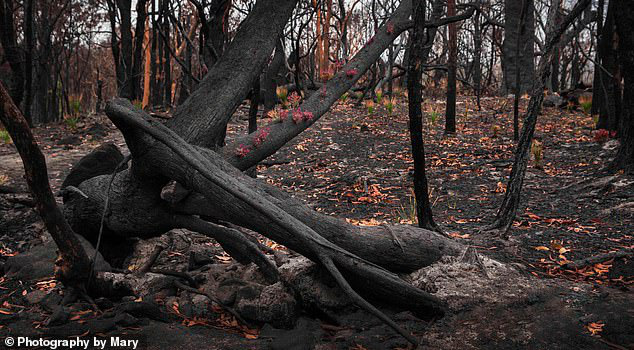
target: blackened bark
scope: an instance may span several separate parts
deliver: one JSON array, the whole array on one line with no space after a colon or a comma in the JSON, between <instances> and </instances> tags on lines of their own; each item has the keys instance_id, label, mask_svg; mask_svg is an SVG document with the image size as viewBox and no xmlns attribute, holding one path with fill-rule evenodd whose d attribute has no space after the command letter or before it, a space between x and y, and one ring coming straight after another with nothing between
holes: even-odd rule
<instances>
[{"instance_id":1,"label":"blackened bark","mask_svg":"<svg viewBox=\"0 0 634 350\"><path fill-rule=\"evenodd\" d=\"M519 70L521 83L520 86L520 92L528 91L531 88L534 76L534 9L533 0L505 0L505 27L503 47L502 63L504 80L504 85L507 92L514 91L516 85L515 81L516 71ZM520 24L522 11L524 6L528 6L525 12L525 30L520 35ZM516 53L518 49L519 44L519 58Z\"/></svg>"},{"instance_id":2,"label":"blackened bark","mask_svg":"<svg viewBox=\"0 0 634 350\"><path fill-rule=\"evenodd\" d=\"M257 2L250 13L241 25L240 29L227 49L187 100L175 110L174 117L168 123L172 129L192 143L216 148L224 144L224 136L228 120L239 105L248 94L252 87L254 77L258 76L266 65L279 37L295 6L296 1L273 0L264 2ZM210 102L209 95L214 97Z\"/></svg>"},{"instance_id":3,"label":"blackened bark","mask_svg":"<svg viewBox=\"0 0 634 350\"><path fill-rule=\"evenodd\" d=\"M422 98L422 86L421 82L423 61L421 55L426 40L424 27L426 4L426 0L413 0L413 11L414 27L410 39L410 46L408 68L408 77L407 81L408 87L409 124L412 152L414 164L414 192L416 200L416 209L419 227L436 231L440 230L434 221L431 206L429 199L427 180L425 170L425 160L424 145L422 129L422 112L421 108Z\"/></svg>"},{"instance_id":4,"label":"blackened bark","mask_svg":"<svg viewBox=\"0 0 634 350\"><path fill-rule=\"evenodd\" d=\"M168 12L170 11L169 6L170 0L162 0L162 20L161 30L163 41L163 48L164 46L163 55L163 86L165 90L164 95L164 107L168 107L171 106L172 100L172 87L171 70L170 43L170 29Z\"/></svg>"},{"instance_id":5,"label":"blackened bark","mask_svg":"<svg viewBox=\"0 0 634 350\"><path fill-rule=\"evenodd\" d=\"M473 89L476 96L477 107L479 112L481 109L481 96L482 74L481 60L482 52L482 29L481 16L480 12L477 12L473 19L474 23L474 59L473 64L474 68L473 75ZM480 0L476 4L480 5Z\"/></svg>"},{"instance_id":6,"label":"blackened bark","mask_svg":"<svg viewBox=\"0 0 634 350\"><path fill-rule=\"evenodd\" d=\"M613 169L622 169L630 173L634 173L634 34L632 29L634 28L634 3L626 0L613 0L618 9L615 20L619 44L619 58L624 79L624 83L621 119L622 119L621 138L621 143L616 157L612 166Z\"/></svg>"},{"instance_id":7,"label":"blackened bark","mask_svg":"<svg viewBox=\"0 0 634 350\"><path fill-rule=\"evenodd\" d=\"M599 48L601 46L602 34L602 29L604 21L604 8L605 0L599 0L598 4L597 13L597 19L595 36L597 45L597 48L595 51L595 58L593 78L592 105L591 111L591 115L593 116L597 115L599 111L599 107L602 101L600 93L601 86L600 79L600 74L602 74L601 68L596 65L600 62Z\"/></svg>"},{"instance_id":8,"label":"blackened bark","mask_svg":"<svg viewBox=\"0 0 634 350\"><path fill-rule=\"evenodd\" d=\"M277 101L277 96L276 91L277 85L280 79L279 74L280 71L284 65L285 55L284 49L282 43L282 37L276 43L275 51L273 58L261 80L261 90L265 112L274 108Z\"/></svg>"},{"instance_id":9,"label":"blackened bark","mask_svg":"<svg viewBox=\"0 0 634 350\"><path fill-rule=\"evenodd\" d=\"M600 102L599 113L598 129L606 129L612 131L619 131L620 118L622 114L621 107L621 96L622 92L621 79L621 68L618 61L618 51L620 42L617 35L616 20L617 13L620 9L616 7L617 3L613 1L609 1L605 22L602 28L601 40L598 49L598 53L600 56L600 63L603 68L599 74L599 98Z\"/></svg>"},{"instance_id":10,"label":"blackened bark","mask_svg":"<svg viewBox=\"0 0 634 350\"><path fill-rule=\"evenodd\" d=\"M144 35L146 30L147 6L146 8L147 0L137 0L136 9L137 16L136 19L136 25L134 35L134 48L132 72L131 80L132 80L134 96L133 97L134 100L141 100L143 97L143 67Z\"/></svg>"},{"instance_id":11,"label":"blackened bark","mask_svg":"<svg viewBox=\"0 0 634 350\"><path fill-rule=\"evenodd\" d=\"M516 142L519 138L519 101L522 90L522 58L521 54L522 40L525 36L526 28L526 22L529 10L532 11L532 0L522 0L522 4L519 17L519 21L517 27L517 31L519 34L516 38L517 42L515 43L514 60L515 69L514 70L514 83L513 87L514 93L513 124L513 137ZM509 30L508 18L505 29ZM505 42L512 39L505 37Z\"/></svg>"},{"instance_id":12,"label":"blackened bark","mask_svg":"<svg viewBox=\"0 0 634 350\"><path fill-rule=\"evenodd\" d=\"M24 25L25 29L25 39L26 43L25 60L25 85L24 108L24 115L29 125L33 126L32 113L33 85L33 72L34 62L33 57L35 46L35 40L33 28L34 24L33 17L33 0L25 0L25 21Z\"/></svg>"},{"instance_id":13,"label":"blackened bark","mask_svg":"<svg viewBox=\"0 0 634 350\"><path fill-rule=\"evenodd\" d=\"M56 273L63 282L68 286L84 288L90 274L90 264L89 259L83 247L64 218L62 212L58 206L49 185L47 170L44 156L41 152L38 145L33 136L26 121L2 84L0 82L0 119L9 132L22 159L25 168L26 180L35 200L37 209L54 241L58 247L62 260L56 264L57 269Z\"/></svg>"},{"instance_id":14,"label":"blackened bark","mask_svg":"<svg viewBox=\"0 0 634 350\"><path fill-rule=\"evenodd\" d=\"M559 42L563 34L570 25L582 12L590 4L591 0L580 0L558 26L551 20L546 32L546 42L531 91L531 96L517 147L515 153L515 159L503 201L494 221L488 228L493 229L500 229L505 236L512 224L519 206L521 191L530 154L529 153L537 121L537 117L544 97L543 91L549 77L553 50ZM556 4L562 0L553 0Z\"/></svg>"},{"instance_id":15,"label":"blackened bark","mask_svg":"<svg viewBox=\"0 0 634 350\"><path fill-rule=\"evenodd\" d=\"M133 44L132 33L131 10L131 0L116 0L116 2L120 16L120 33L121 37L120 44L120 61L123 66L124 78L120 87L120 96L132 100L135 98L133 71Z\"/></svg>"},{"instance_id":16,"label":"blackened bark","mask_svg":"<svg viewBox=\"0 0 634 350\"><path fill-rule=\"evenodd\" d=\"M0 42L3 48L5 58L9 62L12 72L10 93L13 100L18 107L23 99L24 91L24 65L22 51L18 46L15 26L14 21L14 9L13 0L0 0Z\"/></svg>"},{"instance_id":17,"label":"blackened bark","mask_svg":"<svg viewBox=\"0 0 634 350\"><path fill-rule=\"evenodd\" d=\"M456 80L457 58L457 32L456 23L451 23L448 27L448 48L449 46L448 54L447 69L448 67L447 84L445 123L445 134L454 134L456 131ZM456 12L456 5L455 0L447 0L447 16L454 16ZM410 111L410 121L412 116ZM431 213L431 209L429 209L429 213Z\"/></svg>"}]
</instances>

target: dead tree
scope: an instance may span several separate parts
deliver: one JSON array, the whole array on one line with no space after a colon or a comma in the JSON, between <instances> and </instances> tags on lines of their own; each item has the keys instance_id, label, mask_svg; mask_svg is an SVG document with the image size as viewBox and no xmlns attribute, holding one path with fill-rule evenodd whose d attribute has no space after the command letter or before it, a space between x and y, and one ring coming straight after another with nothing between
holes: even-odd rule
<instances>
[{"instance_id":1,"label":"dead tree","mask_svg":"<svg viewBox=\"0 0 634 350\"><path fill-rule=\"evenodd\" d=\"M531 95L527 112L523 123L522 130L515 153L515 158L503 201L494 221L487 229L500 229L503 235L507 233L513 223L520 201L520 195L529 159L529 152L539 113L544 96L543 91L550 73L551 62L553 51L567 29L589 4L592 0L580 0L566 17L557 26L551 19L547 30L546 41L539 63L537 73L531 89ZM562 0L553 0L553 2L559 2Z\"/></svg>"},{"instance_id":2,"label":"dead tree","mask_svg":"<svg viewBox=\"0 0 634 350\"><path fill-rule=\"evenodd\" d=\"M81 234L91 236L98 232L105 198L109 198L109 211L104 220L108 235L115 237L151 237L160 235L173 228L182 227L211 232L210 226L199 221L205 218L218 222L227 222L256 231L322 265L332 276L346 294L359 306L378 317L412 342L413 338L357 293L369 295L427 318L443 314L444 306L437 298L404 282L394 273L413 271L436 261L445 255L456 255L463 251L462 246L434 232L409 226L379 227L358 227L317 212L276 188L247 176L243 172L275 152L287 142L313 124L357 81L403 31L411 27L411 0L403 1L384 25L377 29L375 36L331 79L301 104L295 112L298 117L271 124L252 134L246 135L223 147L224 132L231 116L246 97L264 68L297 1L269 0L257 2L224 52L189 98L175 111L174 116L166 125L157 122L124 99L109 102L105 112L124 136L132 157L131 167L117 173L112 180L112 191L107 195L111 176L97 176L82 182L78 187L86 196L68 195L65 202L65 214L72 227ZM186 189L187 195L175 203L161 199L161 191L173 180ZM442 19L432 25L446 23L454 19ZM394 236L398 237L400 245L394 244ZM464 14L455 17L465 18Z\"/></svg>"},{"instance_id":3,"label":"dead tree","mask_svg":"<svg viewBox=\"0 0 634 350\"><path fill-rule=\"evenodd\" d=\"M622 74L624 79L622 100L621 129L621 143L616 157L612 166L613 170L622 169L630 173L634 172L634 82L634 36L632 30L634 23L634 7L632 3L628 1L616 1L618 10L616 17L616 25L618 36L619 56Z\"/></svg>"},{"instance_id":4,"label":"dead tree","mask_svg":"<svg viewBox=\"0 0 634 350\"><path fill-rule=\"evenodd\" d=\"M422 86L421 82L422 76L423 56L423 47L426 43L424 23L425 23L426 1L415 0L414 3L413 17L414 21L414 27L411 33L410 41L407 84L408 84L409 116L409 126L413 160L414 162L414 191L416 202L416 210L419 227L440 232L439 228L433 219L433 215L429 199L428 186L425 168L425 156L422 126L422 112L421 108L422 98Z\"/></svg>"},{"instance_id":5,"label":"dead tree","mask_svg":"<svg viewBox=\"0 0 634 350\"><path fill-rule=\"evenodd\" d=\"M445 134L455 134L456 130L456 93L457 95L456 84L457 56L457 28L455 23L453 23L448 25L448 48L449 46L448 54L447 69L448 67L447 80L446 109L445 116ZM454 16L456 11L456 0L447 0L447 16Z\"/></svg>"}]
</instances>

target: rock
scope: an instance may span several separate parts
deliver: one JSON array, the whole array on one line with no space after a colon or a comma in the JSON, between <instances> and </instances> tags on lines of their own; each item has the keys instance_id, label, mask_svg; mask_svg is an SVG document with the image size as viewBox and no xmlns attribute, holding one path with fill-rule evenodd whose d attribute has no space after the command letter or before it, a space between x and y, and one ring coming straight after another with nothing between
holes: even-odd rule
<instances>
[{"instance_id":1,"label":"rock","mask_svg":"<svg viewBox=\"0 0 634 350\"><path fill-rule=\"evenodd\" d=\"M545 95L543 102L543 106L546 107L559 107L566 104L566 101L560 96L556 94L550 94L546 96Z\"/></svg>"},{"instance_id":2,"label":"rock","mask_svg":"<svg viewBox=\"0 0 634 350\"><path fill-rule=\"evenodd\" d=\"M280 267L280 272L285 279L294 286L294 290L300 294L302 302L309 307L315 307L321 310L327 309L332 310L339 310L350 305L350 301L335 283L329 284L325 282L324 278L329 278L329 276L320 273L320 268L308 259L304 257L297 257L289 259L289 262Z\"/></svg>"},{"instance_id":3,"label":"rock","mask_svg":"<svg viewBox=\"0 0 634 350\"><path fill-rule=\"evenodd\" d=\"M108 128L102 124L100 123L95 123L87 129L85 131L86 134L93 136L93 138L99 139L105 137L108 133Z\"/></svg>"},{"instance_id":4,"label":"rock","mask_svg":"<svg viewBox=\"0 0 634 350\"><path fill-rule=\"evenodd\" d=\"M63 299L61 295L56 292L48 292L40 302L39 305L44 309L50 312L53 312L61 303Z\"/></svg>"},{"instance_id":5,"label":"rock","mask_svg":"<svg viewBox=\"0 0 634 350\"><path fill-rule=\"evenodd\" d=\"M62 185L62 189L68 186L74 186L76 187L84 181L93 177L101 175L111 174L117 166L124 158L117 146L111 143L106 143L101 145L79 160L72 168Z\"/></svg>"},{"instance_id":6,"label":"rock","mask_svg":"<svg viewBox=\"0 0 634 350\"><path fill-rule=\"evenodd\" d=\"M50 317L46 324L50 327L51 326L55 326L63 324L67 321L70 315L70 314L66 308L60 305L58 305L53 312Z\"/></svg>"},{"instance_id":7,"label":"rock","mask_svg":"<svg viewBox=\"0 0 634 350\"><path fill-rule=\"evenodd\" d=\"M54 263L57 257L57 247L52 239L42 244L34 247L24 253L9 258L4 265L4 271L7 276L24 281L31 281L54 276ZM95 269L96 272L110 271L111 267L103 258L101 254L97 254ZM92 258L95 251L91 244L82 236L76 235L84 247L89 257Z\"/></svg>"},{"instance_id":8,"label":"rock","mask_svg":"<svg viewBox=\"0 0 634 350\"><path fill-rule=\"evenodd\" d=\"M258 296L254 298L247 298L243 296L237 299L234 309L244 318L258 322L269 323L276 328L291 328L295 324L300 310L294 297L289 293L281 282L268 286L266 286Z\"/></svg>"},{"instance_id":9,"label":"rock","mask_svg":"<svg viewBox=\"0 0 634 350\"><path fill-rule=\"evenodd\" d=\"M215 252L209 247L205 246L193 245L190 251L188 268L190 271L206 265L215 263L214 258Z\"/></svg>"},{"instance_id":10,"label":"rock","mask_svg":"<svg viewBox=\"0 0 634 350\"><path fill-rule=\"evenodd\" d=\"M41 302L46 296L47 292L38 289L31 292L26 295L25 298L30 304L37 304Z\"/></svg>"},{"instance_id":11,"label":"rock","mask_svg":"<svg viewBox=\"0 0 634 350\"><path fill-rule=\"evenodd\" d=\"M210 307L210 300L205 296L198 294L190 295L192 296L186 295L189 293L184 293L179 302L179 309L182 314L190 318L198 317L199 318L204 318L209 315Z\"/></svg>"},{"instance_id":12,"label":"rock","mask_svg":"<svg viewBox=\"0 0 634 350\"><path fill-rule=\"evenodd\" d=\"M80 137L76 135L71 135L58 140L57 143L59 145L78 145L82 142Z\"/></svg>"},{"instance_id":13,"label":"rock","mask_svg":"<svg viewBox=\"0 0 634 350\"><path fill-rule=\"evenodd\" d=\"M146 273L142 275L113 273L109 272L105 272L100 275L100 278L95 280L95 290L105 296L112 297L126 297L135 300L140 297L141 298L152 297L158 293L162 293L165 295L173 294L174 284L176 277L153 273Z\"/></svg>"}]
</instances>

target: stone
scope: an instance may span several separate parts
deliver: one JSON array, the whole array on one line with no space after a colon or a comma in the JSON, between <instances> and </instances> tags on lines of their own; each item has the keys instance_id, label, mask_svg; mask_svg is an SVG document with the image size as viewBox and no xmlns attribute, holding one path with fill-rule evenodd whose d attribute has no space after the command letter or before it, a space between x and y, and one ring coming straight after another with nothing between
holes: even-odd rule
<instances>
[{"instance_id":1,"label":"stone","mask_svg":"<svg viewBox=\"0 0 634 350\"><path fill-rule=\"evenodd\" d=\"M40 245L35 246L27 252L10 257L4 265L4 271L7 276L24 281L33 281L54 276L54 263L57 257L57 247L52 239ZM95 267L96 272L111 271L111 266L106 262L102 256L98 252ZM76 235L84 247L89 257L92 258L95 251L91 244L82 236Z\"/></svg>"},{"instance_id":2,"label":"stone","mask_svg":"<svg viewBox=\"0 0 634 350\"><path fill-rule=\"evenodd\" d=\"M50 317L46 324L50 327L51 326L55 326L63 324L67 321L70 315L70 314L66 308L60 305L58 305L53 312Z\"/></svg>"},{"instance_id":3,"label":"stone","mask_svg":"<svg viewBox=\"0 0 634 350\"><path fill-rule=\"evenodd\" d=\"M25 297L26 300L31 304L37 304L41 302L45 297L47 293L44 291L38 289L28 293Z\"/></svg>"},{"instance_id":4,"label":"stone","mask_svg":"<svg viewBox=\"0 0 634 350\"><path fill-rule=\"evenodd\" d=\"M254 298L250 298L242 297L237 300L234 309L244 318L258 322L269 323L276 328L289 328L293 327L298 317L300 311L296 301L293 296L289 293L281 282L276 283L265 287L259 295Z\"/></svg>"}]
</instances>

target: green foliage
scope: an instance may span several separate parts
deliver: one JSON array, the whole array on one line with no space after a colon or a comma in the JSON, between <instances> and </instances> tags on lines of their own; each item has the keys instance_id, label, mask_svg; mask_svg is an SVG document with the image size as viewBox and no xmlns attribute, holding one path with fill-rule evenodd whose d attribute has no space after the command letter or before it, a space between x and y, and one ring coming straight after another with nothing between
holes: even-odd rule
<instances>
[{"instance_id":1,"label":"green foliage","mask_svg":"<svg viewBox=\"0 0 634 350\"><path fill-rule=\"evenodd\" d=\"M137 99L138 100L133 100L132 102L135 107L140 110L144 109L143 108L143 104L142 101Z\"/></svg>"},{"instance_id":2,"label":"green foliage","mask_svg":"<svg viewBox=\"0 0 634 350\"><path fill-rule=\"evenodd\" d=\"M80 114L81 108L81 101L80 101L77 99L71 99L69 102L69 107L71 115L76 116L77 116Z\"/></svg>"},{"instance_id":3,"label":"green foliage","mask_svg":"<svg viewBox=\"0 0 634 350\"><path fill-rule=\"evenodd\" d=\"M389 115L391 116L393 112L394 106L396 102L397 101L393 98L388 98L384 101L384 105Z\"/></svg>"},{"instance_id":4,"label":"green foliage","mask_svg":"<svg viewBox=\"0 0 634 350\"><path fill-rule=\"evenodd\" d=\"M591 101L586 101L580 102L580 104L583 110L586 114L589 114L591 112L592 106L592 101L590 100Z\"/></svg>"},{"instance_id":5,"label":"green foliage","mask_svg":"<svg viewBox=\"0 0 634 350\"><path fill-rule=\"evenodd\" d=\"M341 103L346 103L347 100L349 96L348 92L347 92L342 95L341 95L339 99Z\"/></svg>"},{"instance_id":6,"label":"green foliage","mask_svg":"<svg viewBox=\"0 0 634 350\"><path fill-rule=\"evenodd\" d=\"M408 202L400 201L402 202L400 206L397 210L397 214L400 222L402 223L417 224L418 219L417 214L417 204L416 199L413 194L408 197Z\"/></svg>"},{"instance_id":7,"label":"green foliage","mask_svg":"<svg viewBox=\"0 0 634 350\"><path fill-rule=\"evenodd\" d=\"M8 132L9 131L4 130L0 130L0 139L3 143L8 144L10 144L12 141L10 136Z\"/></svg>"},{"instance_id":8,"label":"green foliage","mask_svg":"<svg viewBox=\"0 0 634 350\"><path fill-rule=\"evenodd\" d=\"M432 125L435 125L440 115L440 113L434 110L428 113L429 120Z\"/></svg>"},{"instance_id":9,"label":"green foliage","mask_svg":"<svg viewBox=\"0 0 634 350\"><path fill-rule=\"evenodd\" d=\"M77 129L77 125L79 121L79 117L74 116L70 116L65 118L64 121L68 127L71 131L75 131Z\"/></svg>"},{"instance_id":10,"label":"green foliage","mask_svg":"<svg viewBox=\"0 0 634 350\"><path fill-rule=\"evenodd\" d=\"M379 104L381 104L382 100L382 93L383 92L380 91L376 92L376 102Z\"/></svg>"},{"instance_id":11,"label":"green foliage","mask_svg":"<svg viewBox=\"0 0 634 350\"><path fill-rule=\"evenodd\" d=\"M368 114L373 114L374 112L375 105L374 101L370 100L369 101L365 101L367 102L365 103L368 111Z\"/></svg>"}]
</instances>

